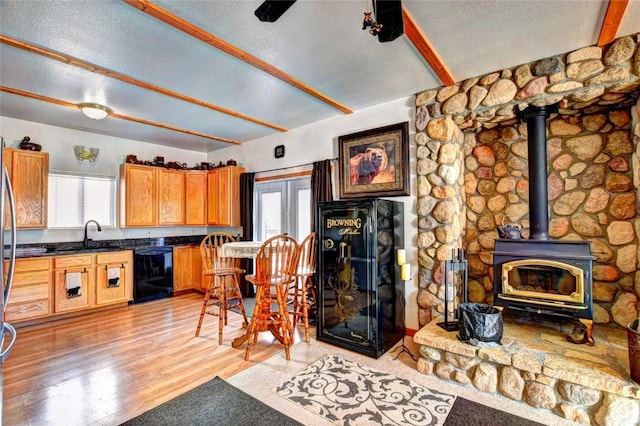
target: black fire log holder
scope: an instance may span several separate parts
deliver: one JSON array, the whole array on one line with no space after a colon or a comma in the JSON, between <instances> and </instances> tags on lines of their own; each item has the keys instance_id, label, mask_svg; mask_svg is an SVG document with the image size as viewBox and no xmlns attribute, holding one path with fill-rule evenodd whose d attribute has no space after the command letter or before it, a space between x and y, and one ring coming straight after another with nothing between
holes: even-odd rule
<instances>
[{"instance_id":1,"label":"black fire log holder","mask_svg":"<svg viewBox=\"0 0 640 426\"><path fill-rule=\"evenodd\" d=\"M460 326L460 320L459 303L468 303L468 263L464 256L464 249L452 249L452 253L451 260L445 261L445 279L444 310L444 321L436 324L447 331L458 331ZM459 277L461 277L461 282L459 287L457 282ZM449 318L449 312L453 312L453 318ZM450 304L452 305L450 310Z\"/></svg>"}]
</instances>

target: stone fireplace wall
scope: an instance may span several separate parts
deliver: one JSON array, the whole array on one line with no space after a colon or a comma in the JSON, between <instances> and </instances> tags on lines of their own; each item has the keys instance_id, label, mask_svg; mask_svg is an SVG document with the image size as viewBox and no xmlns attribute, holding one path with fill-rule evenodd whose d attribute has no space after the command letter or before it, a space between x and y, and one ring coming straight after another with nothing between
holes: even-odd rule
<instances>
[{"instance_id":1,"label":"stone fireplace wall","mask_svg":"<svg viewBox=\"0 0 640 426\"><path fill-rule=\"evenodd\" d=\"M551 238L589 240L594 257L594 320L601 323L614 321L623 326L637 316L640 291L639 253L640 171L640 118L638 97L640 93L640 34L619 39L604 47L593 46L471 79L452 86L420 93L416 97L416 126L418 197L419 322L422 327L444 311L444 261L451 258L451 249L461 247L467 250L469 262L469 295L471 301L492 303L493 272L491 251L497 235L496 226L504 222L516 222L523 226L523 235L528 236L528 189L526 125L517 120L515 111L531 104L539 106L559 103L560 110L548 120L550 231Z\"/></svg>"}]
</instances>

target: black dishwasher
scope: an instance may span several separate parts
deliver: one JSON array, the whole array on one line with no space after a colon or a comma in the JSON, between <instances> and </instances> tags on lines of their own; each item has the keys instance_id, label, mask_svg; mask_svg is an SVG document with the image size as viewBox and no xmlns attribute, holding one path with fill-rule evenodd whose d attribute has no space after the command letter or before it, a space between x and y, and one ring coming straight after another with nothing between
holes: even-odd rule
<instances>
[{"instance_id":1,"label":"black dishwasher","mask_svg":"<svg viewBox=\"0 0 640 426\"><path fill-rule=\"evenodd\" d=\"M134 303L138 303L155 299L172 296L173 290L172 247L154 247L149 248L134 250Z\"/></svg>"}]
</instances>

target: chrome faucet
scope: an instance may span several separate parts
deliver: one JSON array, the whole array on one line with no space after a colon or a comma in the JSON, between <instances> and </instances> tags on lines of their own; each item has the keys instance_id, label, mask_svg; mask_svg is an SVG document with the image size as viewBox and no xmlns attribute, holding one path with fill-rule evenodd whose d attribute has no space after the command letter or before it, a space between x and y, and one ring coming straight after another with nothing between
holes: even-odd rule
<instances>
[{"instance_id":1,"label":"chrome faucet","mask_svg":"<svg viewBox=\"0 0 640 426\"><path fill-rule=\"evenodd\" d=\"M87 230L88 226L91 222L95 223L97 227L97 231L101 233L102 229L100 225L97 221L93 220L89 220L85 223L84 228L84 248L87 248L89 244L89 241L93 241L87 237Z\"/></svg>"}]
</instances>

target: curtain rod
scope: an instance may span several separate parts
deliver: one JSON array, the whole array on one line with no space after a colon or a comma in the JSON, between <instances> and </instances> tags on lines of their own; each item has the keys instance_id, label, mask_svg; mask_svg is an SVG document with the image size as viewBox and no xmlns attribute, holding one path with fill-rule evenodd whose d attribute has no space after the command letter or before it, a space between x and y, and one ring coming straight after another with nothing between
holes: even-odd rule
<instances>
[{"instance_id":1,"label":"curtain rod","mask_svg":"<svg viewBox=\"0 0 640 426\"><path fill-rule=\"evenodd\" d=\"M314 162L309 162L311 163L306 163L298 165L291 166L266 170L255 172L253 172L257 174L261 173L265 173L293 168L302 167L310 165L313 165ZM338 158L331 158L330 161L334 161L339 159Z\"/></svg>"}]
</instances>

